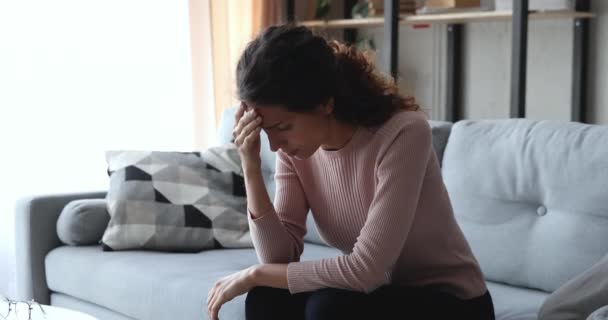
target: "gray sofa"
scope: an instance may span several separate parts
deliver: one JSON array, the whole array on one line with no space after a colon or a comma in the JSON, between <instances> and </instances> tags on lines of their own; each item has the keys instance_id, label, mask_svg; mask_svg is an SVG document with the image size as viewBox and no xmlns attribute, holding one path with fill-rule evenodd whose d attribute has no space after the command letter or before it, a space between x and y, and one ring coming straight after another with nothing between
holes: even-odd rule
<instances>
[{"instance_id":1,"label":"gray sofa","mask_svg":"<svg viewBox=\"0 0 608 320\"><path fill-rule=\"evenodd\" d=\"M494 300L497 320L536 319L538 310L548 295L567 281L599 261L608 251L608 127L556 121L505 120L448 122L431 121L435 149L441 159L443 176L459 223L479 261ZM18 297L84 311L104 320L121 319L207 319L205 304L207 293L217 279L258 262L253 249L214 250L191 254L134 251L118 252L103 252L99 246L68 246L61 243L56 232L56 222L63 207L73 199L104 198L105 192L36 196L19 200L16 213L16 225L18 269ZM315 230L314 222L309 219L303 261L337 255L337 251L324 245ZM224 305L220 313L220 319L244 319L244 295ZM263 138L263 170L268 188L273 193L274 155ZM219 143L230 141L234 109L225 110L219 133Z\"/></svg>"}]
</instances>

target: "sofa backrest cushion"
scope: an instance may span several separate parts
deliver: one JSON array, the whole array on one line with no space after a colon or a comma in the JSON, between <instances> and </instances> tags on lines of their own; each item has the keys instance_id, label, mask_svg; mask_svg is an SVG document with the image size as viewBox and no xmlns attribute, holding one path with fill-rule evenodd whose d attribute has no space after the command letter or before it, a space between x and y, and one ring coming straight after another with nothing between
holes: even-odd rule
<instances>
[{"instance_id":1,"label":"sofa backrest cushion","mask_svg":"<svg viewBox=\"0 0 608 320\"><path fill-rule=\"evenodd\" d=\"M451 131L452 123L450 122L441 121L433 120L429 120L429 124L431 128L432 132L432 140L433 146L438 158L440 165L443 158L444 151Z\"/></svg>"},{"instance_id":2,"label":"sofa backrest cushion","mask_svg":"<svg viewBox=\"0 0 608 320\"><path fill-rule=\"evenodd\" d=\"M608 126L590 125L561 121L537 121L522 119L505 119L501 120L461 121L453 125L444 154L442 172L458 221L476 256L487 279L551 292L601 259L608 251Z\"/></svg>"}]
</instances>

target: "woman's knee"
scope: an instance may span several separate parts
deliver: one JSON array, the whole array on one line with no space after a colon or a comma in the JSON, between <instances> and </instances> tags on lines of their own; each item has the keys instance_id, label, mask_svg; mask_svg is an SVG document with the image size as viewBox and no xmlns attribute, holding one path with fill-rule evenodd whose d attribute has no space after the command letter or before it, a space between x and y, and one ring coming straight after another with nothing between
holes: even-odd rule
<instances>
[{"instance_id":1,"label":"woman's knee","mask_svg":"<svg viewBox=\"0 0 608 320\"><path fill-rule=\"evenodd\" d=\"M307 300L305 308L306 320L345 319L369 319L366 313L367 309L364 304L365 300L364 298L365 294L357 292L330 288L324 288L311 293Z\"/></svg>"},{"instance_id":2,"label":"woman's knee","mask_svg":"<svg viewBox=\"0 0 608 320\"><path fill-rule=\"evenodd\" d=\"M246 304L258 303L262 303L276 299L280 299L290 294L287 290L269 287L258 286L249 291L246 297Z\"/></svg>"},{"instance_id":3,"label":"woman's knee","mask_svg":"<svg viewBox=\"0 0 608 320\"><path fill-rule=\"evenodd\" d=\"M269 287L255 287L247 294L245 302L246 320L252 320L263 319L267 320L276 319L291 319L295 311L297 313L298 305L304 303L299 301L302 297L290 294L289 290ZM293 319L298 319L297 317L293 317Z\"/></svg>"}]
</instances>

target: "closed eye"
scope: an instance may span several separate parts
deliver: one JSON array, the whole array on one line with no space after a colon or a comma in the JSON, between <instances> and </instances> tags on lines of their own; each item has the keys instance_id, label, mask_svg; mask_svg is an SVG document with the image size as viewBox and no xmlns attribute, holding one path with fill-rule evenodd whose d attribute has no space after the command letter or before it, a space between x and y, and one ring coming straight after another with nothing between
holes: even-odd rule
<instances>
[{"instance_id":1,"label":"closed eye","mask_svg":"<svg viewBox=\"0 0 608 320\"><path fill-rule=\"evenodd\" d=\"M284 125L276 127L277 130L280 131L287 131L291 129L293 127L290 125Z\"/></svg>"}]
</instances>

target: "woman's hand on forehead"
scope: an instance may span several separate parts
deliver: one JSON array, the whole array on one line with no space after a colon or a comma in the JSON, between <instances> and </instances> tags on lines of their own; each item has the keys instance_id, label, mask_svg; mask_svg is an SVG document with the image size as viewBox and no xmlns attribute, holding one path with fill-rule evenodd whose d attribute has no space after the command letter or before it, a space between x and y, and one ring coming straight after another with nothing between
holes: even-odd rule
<instances>
[{"instance_id":1,"label":"woman's hand on forehead","mask_svg":"<svg viewBox=\"0 0 608 320\"><path fill-rule=\"evenodd\" d=\"M252 109L246 102L242 101L241 104L241 105L244 109L246 111L250 111L248 110Z\"/></svg>"}]
</instances>

